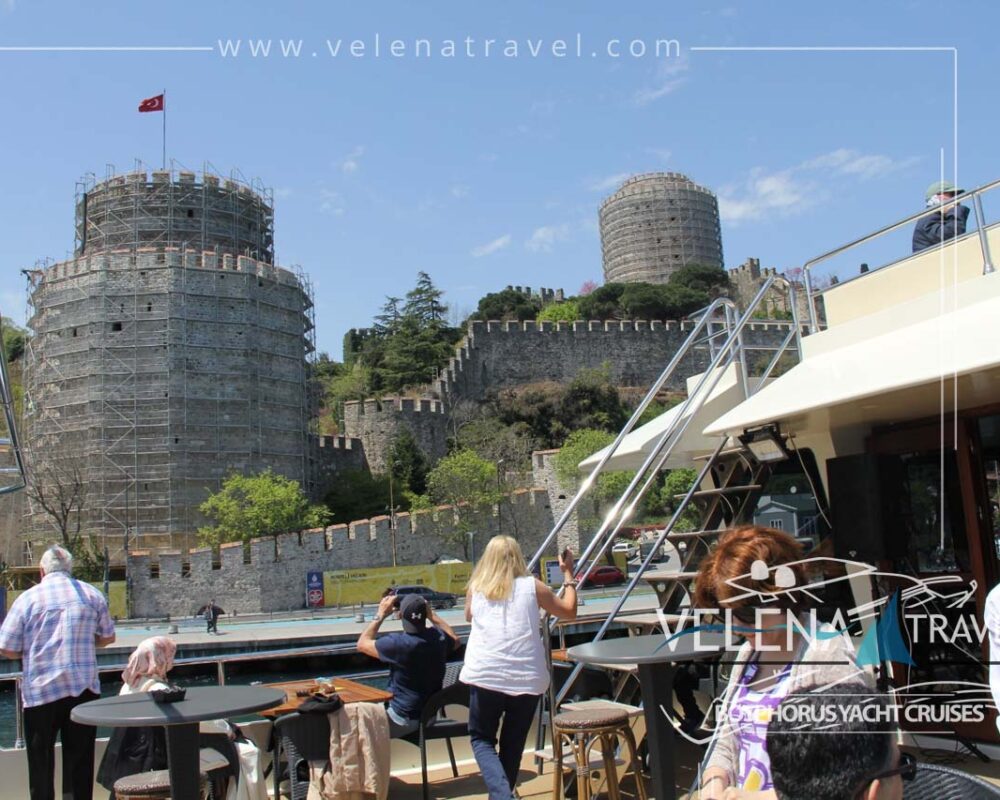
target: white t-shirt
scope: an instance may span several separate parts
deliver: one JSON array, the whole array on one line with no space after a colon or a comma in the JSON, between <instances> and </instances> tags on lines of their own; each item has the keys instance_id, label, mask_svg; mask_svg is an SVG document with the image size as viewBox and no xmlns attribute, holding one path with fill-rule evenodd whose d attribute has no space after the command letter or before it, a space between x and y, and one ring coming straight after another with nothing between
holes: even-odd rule
<instances>
[{"instance_id":1,"label":"white t-shirt","mask_svg":"<svg viewBox=\"0 0 1000 800\"><path fill-rule=\"evenodd\" d=\"M480 593L473 595L471 629L460 679L467 684L511 695L540 695L547 690L550 678L546 663L543 641L540 634L540 616L534 577L527 576L515 579L511 598L501 601L489 600Z\"/></svg>"}]
</instances>

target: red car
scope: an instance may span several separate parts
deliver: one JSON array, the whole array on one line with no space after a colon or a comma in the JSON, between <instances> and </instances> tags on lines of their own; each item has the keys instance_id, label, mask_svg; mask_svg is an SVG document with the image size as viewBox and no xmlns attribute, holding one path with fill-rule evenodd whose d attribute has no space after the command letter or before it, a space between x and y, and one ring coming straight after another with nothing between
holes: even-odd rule
<instances>
[{"instance_id":1,"label":"red car","mask_svg":"<svg viewBox=\"0 0 1000 800\"><path fill-rule=\"evenodd\" d=\"M580 586L606 586L622 584L626 581L626 576L618 567L612 566L601 566L595 568L584 582L583 578L583 572L578 573L577 578L580 582Z\"/></svg>"}]
</instances>

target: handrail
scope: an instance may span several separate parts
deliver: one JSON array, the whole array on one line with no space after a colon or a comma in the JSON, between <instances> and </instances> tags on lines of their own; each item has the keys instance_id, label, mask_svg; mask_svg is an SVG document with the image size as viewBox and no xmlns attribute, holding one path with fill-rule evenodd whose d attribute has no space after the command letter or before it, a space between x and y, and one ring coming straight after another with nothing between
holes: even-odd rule
<instances>
[{"instance_id":1,"label":"handrail","mask_svg":"<svg viewBox=\"0 0 1000 800\"><path fill-rule=\"evenodd\" d=\"M813 267L860 245L915 222L931 213L937 213L940 209L960 204L964 200L971 200L975 211L980 244L984 261L984 275L994 271L988 240L985 233L985 219L982 212L981 195L1000 186L1000 178L954 197L934 208L926 208L900 220L808 260L802 267L810 317L809 324L811 334L819 331L818 316L814 299L823 292L813 292L811 273ZM908 259L910 255L886 265L883 269L895 266Z\"/></svg>"},{"instance_id":2,"label":"handrail","mask_svg":"<svg viewBox=\"0 0 1000 800\"><path fill-rule=\"evenodd\" d=\"M553 527L539 546L527 565L530 573L538 563L544 552L551 544L570 518L584 496L595 482L624 439L632 430L643 413L686 355L692 343L710 320L710 313L719 308L729 306L736 307L730 298L719 297L713 301L650 389L598 463L580 486L573 498L560 515ZM583 564L591 553L593 541L579 558Z\"/></svg>"},{"instance_id":3,"label":"handrail","mask_svg":"<svg viewBox=\"0 0 1000 800\"><path fill-rule=\"evenodd\" d=\"M773 275L765 281L747 307L731 327L730 334L676 415L673 422L657 441L649 455L619 499L592 540L586 552L592 550L598 539L604 536L611 519L620 514L619 522L599 547L601 552L612 542L625 521L648 490L696 414L720 380L726 367L736 359L740 359L741 371L745 371L745 361L742 357L742 331L776 280ZM659 536L656 543L629 582L592 641L601 640L652 561L653 556L666 540L700 484L705 478L729 438L723 435L711 458L706 461L697 479L692 485ZM555 699L555 706L565 698L583 665L578 662ZM585 581L597 562L596 557L586 571L581 582ZM645 477L645 481L633 499L632 493ZM631 498L627 508L621 509L627 498ZM688 415L688 406L693 403L695 409ZM782 348L786 346L791 336L791 332Z\"/></svg>"},{"instance_id":4,"label":"handrail","mask_svg":"<svg viewBox=\"0 0 1000 800\"><path fill-rule=\"evenodd\" d=\"M653 477L671 453L693 418L723 375L720 366L725 359L727 365L740 355L743 330L757 307L775 282L775 277L771 276L764 281L744 313L730 329L730 335L717 349L709 365L676 412L672 425L664 431L620 498L606 515L601 525L580 557L580 562L586 566L580 581L584 583L596 566L599 557L610 544L649 486L649 480L642 488L639 495L627 509L623 508L625 501L638 485L671 438L675 437L665 455L657 464ZM727 325L731 323L731 315L736 306L731 301L723 304L727 315ZM620 517L618 523L608 536L607 531L615 517ZM682 348L671 362L679 361L678 356L685 352ZM598 466L602 466L610 458L609 453ZM597 552L592 561L587 562L596 548ZM707 313L699 324L708 320ZM677 431L678 423L682 427Z\"/></svg>"}]
</instances>

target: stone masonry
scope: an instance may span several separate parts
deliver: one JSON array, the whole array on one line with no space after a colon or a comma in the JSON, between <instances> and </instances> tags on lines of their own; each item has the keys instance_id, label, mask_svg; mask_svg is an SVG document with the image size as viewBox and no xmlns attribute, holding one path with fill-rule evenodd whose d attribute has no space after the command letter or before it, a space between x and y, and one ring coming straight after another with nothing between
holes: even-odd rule
<instances>
[{"instance_id":1,"label":"stone masonry","mask_svg":"<svg viewBox=\"0 0 1000 800\"><path fill-rule=\"evenodd\" d=\"M211 548L164 552L155 557L144 551L129 555L133 616L140 617L188 616L212 597L222 608L242 614L297 609L305 606L304 588L307 571L391 566L393 539L389 517L377 517L322 529L252 541L247 548L241 543L221 545L219 562L214 562ZM463 547L455 543L453 510L447 506L431 511L397 515L395 539L397 564L406 565L430 563L443 556L464 557ZM543 489L515 491L505 512L504 533L513 534L508 516L512 511L518 518L518 538L526 555L532 554L554 524L548 493ZM497 517L491 514L485 529L476 532L475 545L478 552L497 531Z\"/></svg>"}]
</instances>

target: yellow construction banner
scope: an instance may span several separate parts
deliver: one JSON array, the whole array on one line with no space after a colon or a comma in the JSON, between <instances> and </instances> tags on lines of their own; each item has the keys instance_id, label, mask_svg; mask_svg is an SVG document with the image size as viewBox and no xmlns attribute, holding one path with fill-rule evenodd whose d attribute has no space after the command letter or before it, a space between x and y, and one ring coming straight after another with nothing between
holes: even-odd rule
<instances>
[{"instance_id":1,"label":"yellow construction banner","mask_svg":"<svg viewBox=\"0 0 1000 800\"><path fill-rule=\"evenodd\" d=\"M463 595L473 567L468 562L327 571L323 573L323 591L322 604L327 607L353 605L364 603L378 603L385 589L391 586L412 585L425 586L437 591Z\"/></svg>"},{"instance_id":2,"label":"yellow construction banner","mask_svg":"<svg viewBox=\"0 0 1000 800\"><path fill-rule=\"evenodd\" d=\"M108 599L109 612L113 618L126 619L126 581L110 581L109 586ZM22 594L24 590L11 590L6 593L6 609L9 610L18 596ZM104 586L103 582L90 582L93 586L103 593Z\"/></svg>"}]
</instances>

